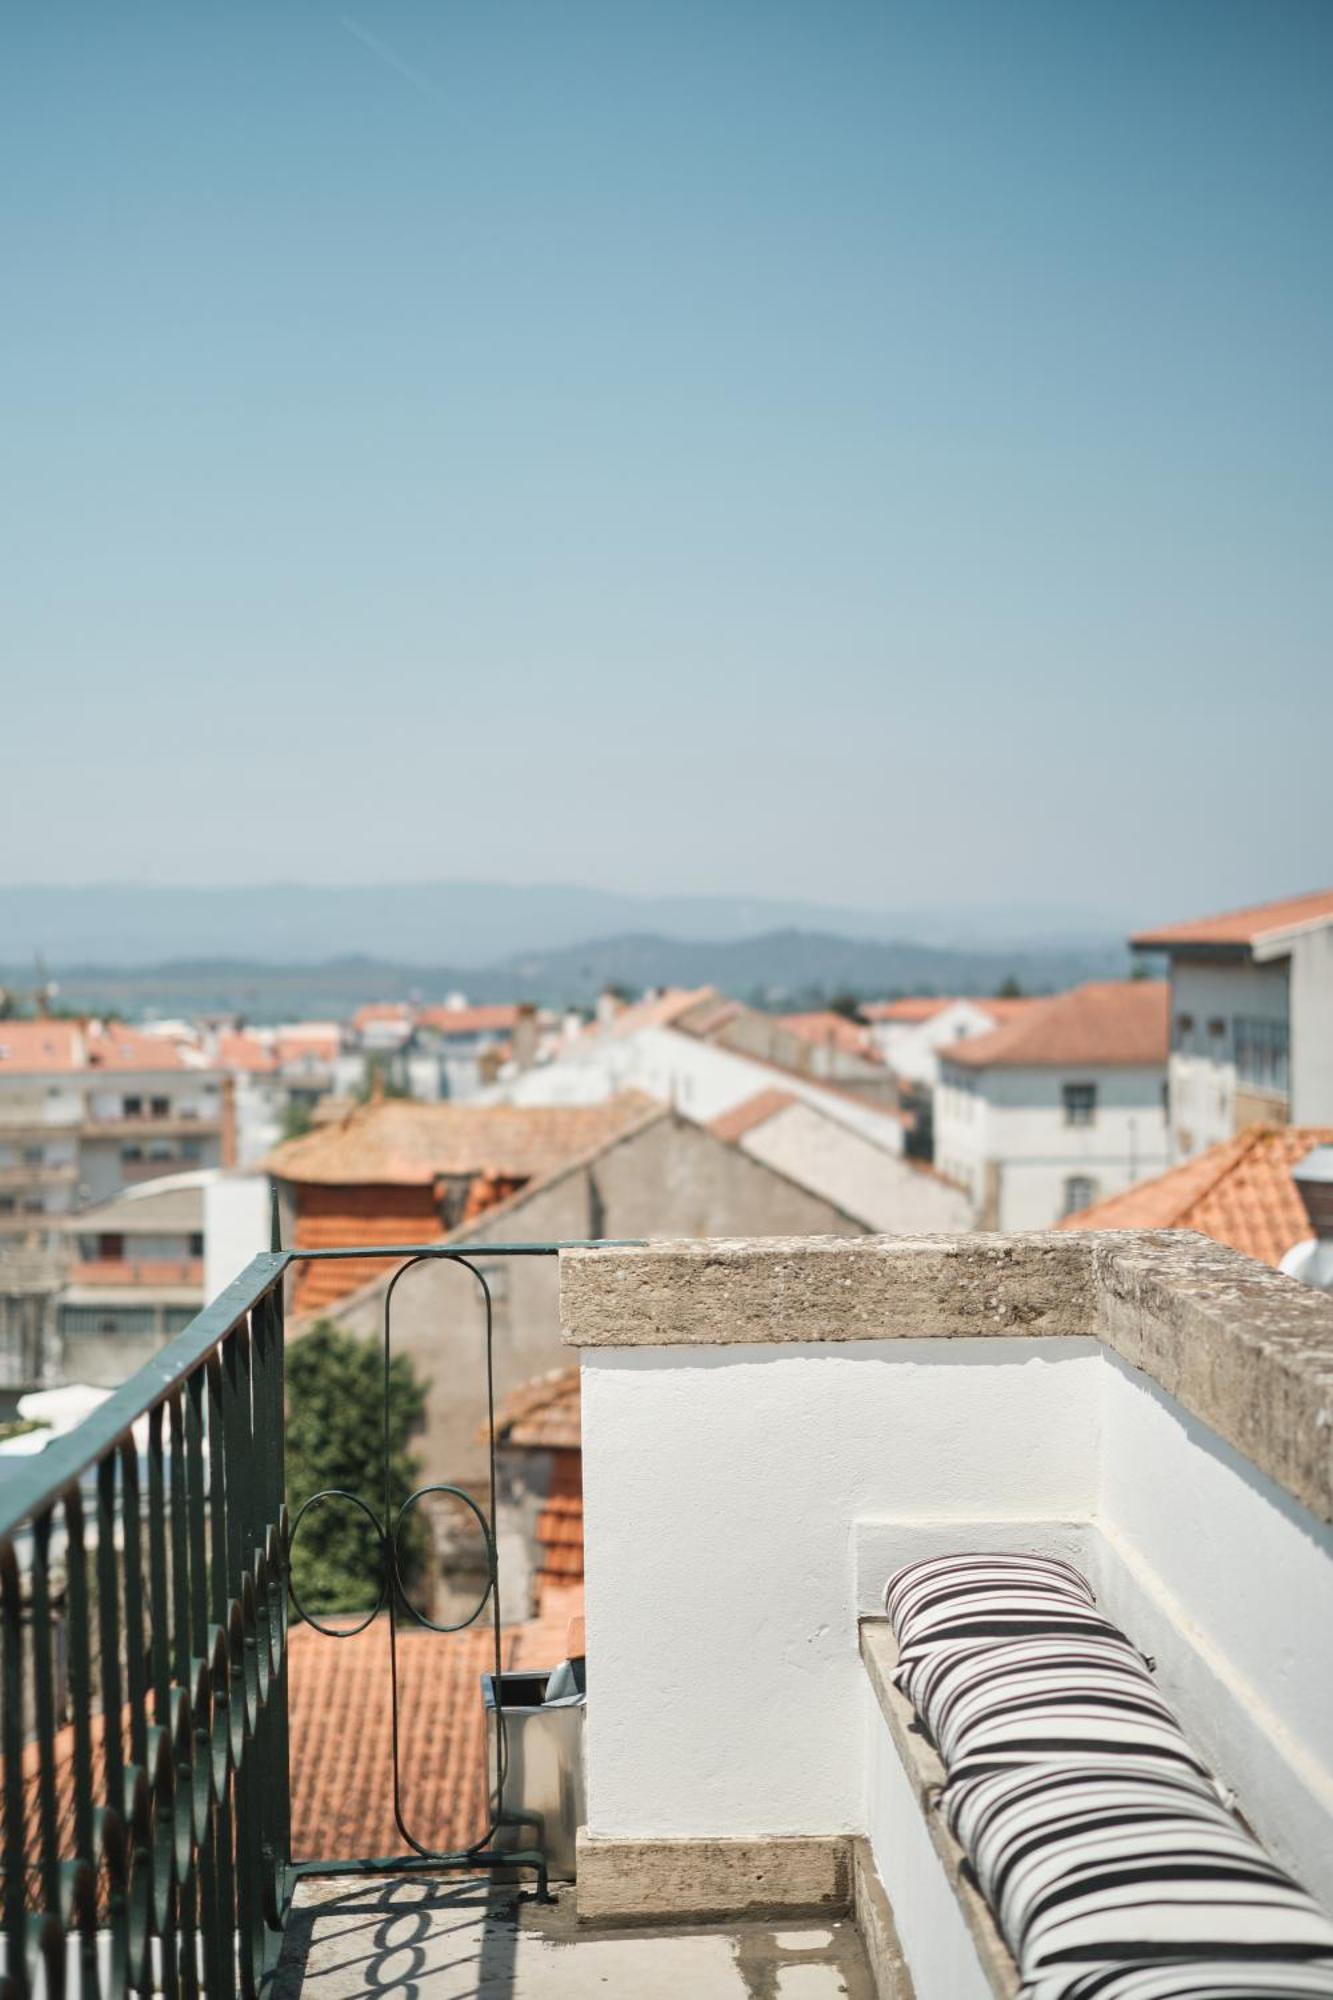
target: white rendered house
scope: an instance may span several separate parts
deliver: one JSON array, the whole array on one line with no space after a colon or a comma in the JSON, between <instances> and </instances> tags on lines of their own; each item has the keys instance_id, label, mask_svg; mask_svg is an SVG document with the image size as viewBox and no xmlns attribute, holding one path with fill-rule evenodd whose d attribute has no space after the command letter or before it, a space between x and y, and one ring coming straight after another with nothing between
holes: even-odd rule
<instances>
[{"instance_id":1,"label":"white rendered house","mask_svg":"<svg viewBox=\"0 0 1333 2000\"><path fill-rule=\"evenodd\" d=\"M1168 1162L1165 1097L1168 995L1163 983L1133 981L1092 983L1030 1006L1005 1026L943 1053L935 1099L935 1160L941 1172L969 1190L982 1228L1039 1229L1162 1171Z\"/></svg>"},{"instance_id":2,"label":"white rendered house","mask_svg":"<svg viewBox=\"0 0 1333 2000\"><path fill-rule=\"evenodd\" d=\"M1168 955L1171 1001L1169 1104L1171 1158L1185 1160L1254 1123L1333 1125L1333 888L1310 895L1139 933L1131 941L1136 950Z\"/></svg>"}]
</instances>

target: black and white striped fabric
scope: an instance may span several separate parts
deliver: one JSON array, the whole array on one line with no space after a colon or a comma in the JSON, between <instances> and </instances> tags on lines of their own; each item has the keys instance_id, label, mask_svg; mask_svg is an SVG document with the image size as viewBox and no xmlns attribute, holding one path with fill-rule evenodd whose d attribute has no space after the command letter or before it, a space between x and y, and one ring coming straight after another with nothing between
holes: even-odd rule
<instances>
[{"instance_id":1,"label":"black and white striped fabric","mask_svg":"<svg viewBox=\"0 0 1333 2000\"><path fill-rule=\"evenodd\" d=\"M1114 1627L1097 1611L1091 1589L1071 1566L1056 1559L996 1555L929 1559L897 1572L886 1589L886 1605L899 1647L901 1676L942 1645L1000 1641L1041 1635L1077 1640L1086 1637L1119 1637Z\"/></svg>"},{"instance_id":2,"label":"black and white striped fabric","mask_svg":"<svg viewBox=\"0 0 1333 2000\"><path fill-rule=\"evenodd\" d=\"M1128 1967L1100 1968L1069 1981L1067 1974L1029 1984L1024 1990L1024 2000L1304 2000L1333 1993L1333 1961L1299 1964L1263 1959L1241 1963L1216 1960L1195 1960Z\"/></svg>"},{"instance_id":3,"label":"black and white striped fabric","mask_svg":"<svg viewBox=\"0 0 1333 2000\"><path fill-rule=\"evenodd\" d=\"M907 1676L911 1699L926 1722L952 1778L961 1779L1008 1765L1057 1762L1087 1763L1089 1758L1146 1760L1208 1776L1148 1674L1140 1655L1123 1638L1098 1636L1073 1639L1044 1637L961 1648L950 1646L917 1662Z\"/></svg>"},{"instance_id":4,"label":"black and white striped fabric","mask_svg":"<svg viewBox=\"0 0 1333 2000\"><path fill-rule=\"evenodd\" d=\"M1333 1925L1212 1792L1205 1779L1167 1777L1157 1765L1082 1768L1045 1765L1018 1767L948 1783L941 1801L949 1823L967 1853L1024 1979L1085 1970L1089 1964L1180 1957L1303 1959L1333 1956Z\"/></svg>"},{"instance_id":5,"label":"black and white striped fabric","mask_svg":"<svg viewBox=\"0 0 1333 2000\"><path fill-rule=\"evenodd\" d=\"M1307 1894L1271 1860L1233 1813L1155 1687L1143 1656L1097 1611L1092 1590L1072 1566L1052 1558L960 1554L913 1564L890 1579L885 1599L899 1645L898 1685L920 1713L949 1771L941 1806L969 1858L1022 1975L1024 2000L1232 2000L1333 1993L1333 1926Z\"/></svg>"}]
</instances>

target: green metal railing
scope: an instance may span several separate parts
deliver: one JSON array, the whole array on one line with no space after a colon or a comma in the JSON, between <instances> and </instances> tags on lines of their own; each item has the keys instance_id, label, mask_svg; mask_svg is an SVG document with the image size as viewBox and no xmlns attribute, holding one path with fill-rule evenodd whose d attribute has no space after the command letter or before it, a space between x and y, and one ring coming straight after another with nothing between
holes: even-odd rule
<instances>
[{"instance_id":1,"label":"green metal railing","mask_svg":"<svg viewBox=\"0 0 1333 2000\"><path fill-rule=\"evenodd\" d=\"M0 1912L6 1941L0 2000L69 1994L259 1995L272 1982L294 1883L301 1873L530 1866L545 1890L545 1864L538 1836L520 1853L491 1844L499 1826L533 1825L505 1809L503 1721L498 1782L486 1834L473 1847L436 1853L404 1825L400 1797L395 1666L392 1803L411 1853L334 1862L292 1862L287 1671L291 1530L285 1498L283 1276L294 1262L375 1258L400 1264L447 1260L464 1265L485 1292L486 1404L493 1418L488 1513L456 1487L487 1539L488 1586L466 1625L490 1604L499 1648L490 1294L466 1252L437 1245L367 1246L333 1251L273 1251L256 1257L238 1280L79 1426L0 1479L0 1638L2 1638ZM404 1599L394 1551L402 1513L375 1523L391 1639L398 1604L430 1626ZM570 1243L486 1244L485 1258L553 1257ZM385 1383L390 1359L391 1284L384 1309Z\"/></svg>"},{"instance_id":2,"label":"green metal railing","mask_svg":"<svg viewBox=\"0 0 1333 2000\"><path fill-rule=\"evenodd\" d=\"M276 1961L290 1889L286 1652L287 1608L282 1276L287 1256L264 1254L160 1354L78 1427L8 1474L0 1488L0 1624L3 1640L3 1905L6 2000L32 1993L256 1994Z\"/></svg>"}]
</instances>

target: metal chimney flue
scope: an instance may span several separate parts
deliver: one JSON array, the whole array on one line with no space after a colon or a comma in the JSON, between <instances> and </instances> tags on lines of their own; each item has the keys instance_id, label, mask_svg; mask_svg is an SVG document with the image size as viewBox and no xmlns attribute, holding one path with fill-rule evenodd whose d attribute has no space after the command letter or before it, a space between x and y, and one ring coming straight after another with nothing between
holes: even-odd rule
<instances>
[{"instance_id":1,"label":"metal chimney flue","mask_svg":"<svg viewBox=\"0 0 1333 2000\"><path fill-rule=\"evenodd\" d=\"M1321 1244L1333 1244L1333 1145L1323 1145L1314 1149L1292 1169L1292 1178L1310 1221L1312 1234Z\"/></svg>"}]
</instances>

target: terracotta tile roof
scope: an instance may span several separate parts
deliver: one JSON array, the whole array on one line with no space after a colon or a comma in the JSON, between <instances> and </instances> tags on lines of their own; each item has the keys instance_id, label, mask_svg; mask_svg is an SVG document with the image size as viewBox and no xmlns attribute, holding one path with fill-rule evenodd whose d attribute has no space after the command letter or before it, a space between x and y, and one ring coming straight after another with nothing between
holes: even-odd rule
<instances>
[{"instance_id":1,"label":"terracotta tile roof","mask_svg":"<svg viewBox=\"0 0 1333 2000\"><path fill-rule=\"evenodd\" d=\"M256 1036L241 1031L225 1031L218 1036L215 1061L218 1067L232 1071L251 1073L270 1073L277 1069L277 1058L273 1050Z\"/></svg>"},{"instance_id":2,"label":"terracotta tile roof","mask_svg":"<svg viewBox=\"0 0 1333 2000\"><path fill-rule=\"evenodd\" d=\"M647 1028L671 1026L684 1015L705 1001L716 1002L721 999L714 988L705 986L697 989L669 989L662 993L622 1008L609 1023L609 1033L618 1040ZM594 1021L585 1032L595 1035L606 1031L601 1023Z\"/></svg>"},{"instance_id":3,"label":"terracotta tile roof","mask_svg":"<svg viewBox=\"0 0 1333 2000\"><path fill-rule=\"evenodd\" d=\"M551 1107L433 1103L386 1099L360 1106L339 1124L317 1130L279 1146L264 1163L266 1170L282 1180L330 1185L433 1186L439 1178L490 1173L522 1182L550 1172L565 1160L630 1129L660 1111L655 1101L637 1092L624 1092L599 1104Z\"/></svg>"},{"instance_id":4,"label":"terracotta tile roof","mask_svg":"<svg viewBox=\"0 0 1333 2000\"><path fill-rule=\"evenodd\" d=\"M885 1022L924 1023L956 1003L951 996L910 996L891 1001L865 1003L859 1010L868 1022Z\"/></svg>"},{"instance_id":5,"label":"terracotta tile roof","mask_svg":"<svg viewBox=\"0 0 1333 2000\"><path fill-rule=\"evenodd\" d=\"M879 1059L864 1025L859 1025L830 1010L818 1010L779 1016L781 1025L805 1040L820 1046L832 1046L841 1052L871 1061Z\"/></svg>"},{"instance_id":6,"label":"terracotta tile roof","mask_svg":"<svg viewBox=\"0 0 1333 2000\"><path fill-rule=\"evenodd\" d=\"M207 1067L197 1053L164 1035L152 1035L120 1025L78 1021L32 1020L0 1020L0 1073L23 1074L158 1072Z\"/></svg>"},{"instance_id":7,"label":"terracotta tile roof","mask_svg":"<svg viewBox=\"0 0 1333 2000\"><path fill-rule=\"evenodd\" d=\"M303 1624L294 1626L288 1639L293 1856L302 1859L340 1859L402 1852L403 1841L394 1823L391 1784L391 1707L387 1622L381 1617L362 1634L336 1641ZM486 1826L485 1731L479 1678L494 1667L494 1633L484 1622L452 1636L399 1627L399 1738L405 1822L419 1840L444 1850L468 1845ZM501 1660L508 1669L514 1652L512 1633L502 1635Z\"/></svg>"},{"instance_id":8,"label":"terracotta tile roof","mask_svg":"<svg viewBox=\"0 0 1333 2000\"><path fill-rule=\"evenodd\" d=\"M1167 949L1179 945L1248 945L1295 928L1323 920L1333 922L1333 887L1299 896L1203 918L1158 927L1135 935L1130 942L1139 949Z\"/></svg>"},{"instance_id":9,"label":"terracotta tile roof","mask_svg":"<svg viewBox=\"0 0 1333 2000\"><path fill-rule=\"evenodd\" d=\"M736 1143L749 1132L766 1123L781 1112L802 1101L792 1093L776 1088L772 1088L756 1094L710 1122L709 1129L716 1137L728 1143Z\"/></svg>"},{"instance_id":10,"label":"terracotta tile roof","mask_svg":"<svg viewBox=\"0 0 1333 2000\"><path fill-rule=\"evenodd\" d=\"M1275 1268L1296 1244L1311 1237L1311 1225L1292 1178L1292 1170L1314 1147L1333 1144L1333 1128L1253 1127L1207 1150L1191 1161L1061 1221L1060 1229L1190 1228Z\"/></svg>"},{"instance_id":11,"label":"terracotta tile roof","mask_svg":"<svg viewBox=\"0 0 1333 2000\"><path fill-rule=\"evenodd\" d=\"M924 1024L955 1005L969 1005L983 1012L1000 1025L1038 1002L1039 996L1002 997L970 995L928 997L912 996L894 1001L867 1003L859 1010L868 1021Z\"/></svg>"},{"instance_id":12,"label":"terracotta tile roof","mask_svg":"<svg viewBox=\"0 0 1333 2000\"><path fill-rule=\"evenodd\" d=\"M417 1016L418 1025L429 1027L444 1035L473 1035L481 1033L509 1033L516 1026L520 1010L515 1003L492 1004L455 1008L443 1005L420 1009Z\"/></svg>"},{"instance_id":13,"label":"terracotta tile roof","mask_svg":"<svg viewBox=\"0 0 1333 2000\"><path fill-rule=\"evenodd\" d=\"M495 1438L498 1446L540 1449L581 1449L581 1395L578 1365L552 1370L519 1386L502 1400L495 1414ZM484 1438L487 1430L484 1425L479 1435Z\"/></svg>"},{"instance_id":14,"label":"terracotta tile roof","mask_svg":"<svg viewBox=\"0 0 1333 2000\"><path fill-rule=\"evenodd\" d=\"M359 1031L375 1022L410 1022L413 1017L413 1008L407 1002L377 1002L365 1004L353 1014L351 1026Z\"/></svg>"},{"instance_id":15,"label":"terracotta tile roof","mask_svg":"<svg viewBox=\"0 0 1333 2000\"><path fill-rule=\"evenodd\" d=\"M940 1053L942 1062L967 1068L1062 1066L1164 1066L1168 1055L1169 990L1165 982L1142 981L1093 982L1046 1000L1026 1004L1007 1022L989 1033L954 1043Z\"/></svg>"},{"instance_id":16,"label":"terracotta tile roof","mask_svg":"<svg viewBox=\"0 0 1333 2000\"><path fill-rule=\"evenodd\" d=\"M432 1186L330 1186L306 1184L299 1186L292 1242L295 1249L349 1249L362 1246L426 1243L438 1240L444 1233ZM396 1267L391 1259L349 1258L296 1264L293 1286L293 1310L303 1316L317 1314L377 1279L390 1276Z\"/></svg>"},{"instance_id":17,"label":"terracotta tile roof","mask_svg":"<svg viewBox=\"0 0 1333 2000\"><path fill-rule=\"evenodd\" d=\"M400 1852L404 1842L394 1823L391 1793L391 1707L387 1623L382 1617L363 1633L336 1641L301 1623L292 1626L288 1648L293 1855L300 1859L345 1859ZM411 1626L399 1629L399 1734L405 1820L417 1837L443 1850L466 1846L486 1827L485 1730L479 1679L494 1667L494 1629L483 1623L458 1634L438 1635ZM501 1632L502 1668L535 1671L554 1666L568 1655L572 1623L583 1611L582 1585L549 1583L537 1618ZM61 1854L74 1852L73 1726L59 1729L54 1740L58 1837ZM38 1855L39 1750L33 1741L24 1747L22 1767L27 1854ZM103 1718L90 1717L92 1750L100 1765ZM30 1904L40 1906L39 1867L29 1865ZM0 1840L4 1824L4 1800L0 1797Z\"/></svg>"},{"instance_id":18,"label":"terracotta tile roof","mask_svg":"<svg viewBox=\"0 0 1333 2000\"><path fill-rule=\"evenodd\" d=\"M0 1024L0 1073L19 1073L38 1074L63 1072L83 1067L83 1026L76 1022L45 1020L2 1020Z\"/></svg>"},{"instance_id":19,"label":"terracotta tile roof","mask_svg":"<svg viewBox=\"0 0 1333 2000\"><path fill-rule=\"evenodd\" d=\"M331 1061L342 1051L342 1031L339 1024L327 1022L309 1022L289 1025L278 1029L274 1032L273 1044L278 1063L284 1064L310 1057Z\"/></svg>"}]
</instances>

